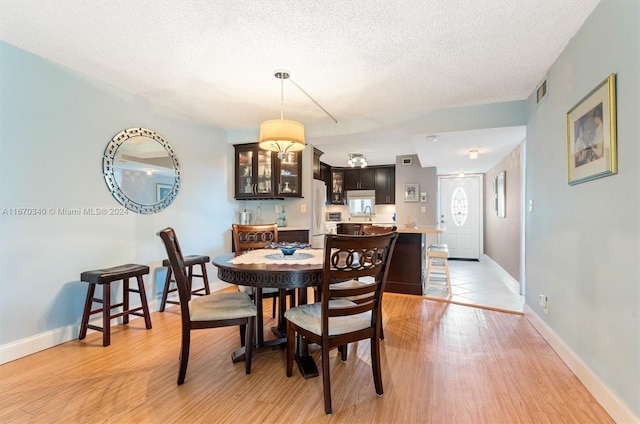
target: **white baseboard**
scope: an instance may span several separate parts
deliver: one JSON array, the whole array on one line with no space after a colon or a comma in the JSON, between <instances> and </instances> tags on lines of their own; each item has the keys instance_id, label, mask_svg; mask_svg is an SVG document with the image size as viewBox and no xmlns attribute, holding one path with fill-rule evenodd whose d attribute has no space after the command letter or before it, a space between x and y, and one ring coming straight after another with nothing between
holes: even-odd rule
<instances>
[{"instance_id":1,"label":"white baseboard","mask_svg":"<svg viewBox=\"0 0 640 424\"><path fill-rule=\"evenodd\" d=\"M510 282L510 289L516 294L520 294L520 283L503 268L489 256L485 254L482 255L482 260L486 261L492 265L495 270L504 280Z\"/></svg>"},{"instance_id":2,"label":"white baseboard","mask_svg":"<svg viewBox=\"0 0 640 424\"><path fill-rule=\"evenodd\" d=\"M587 389L613 419L617 423L623 424L640 423L640 417L636 417L627 406L622 403L608 388L591 370L582 360L536 312L526 304L524 306L524 315L560 357Z\"/></svg>"},{"instance_id":3,"label":"white baseboard","mask_svg":"<svg viewBox=\"0 0 640 424\"><path fill-rule=\"evenodd\" d=\"M41 333L13 342L0 346L0 364L6 363L78 338L80 324L79 320L77 323L58 328ZM210 291L214 292L229 287L229 284L219 281L210 282ZM157 295L154 298L149 300L149 308L151 313L158 311ZM102 321L101 316L97 314L90 319L90 323L98 326L102 326ZM172 300L177 300L177 293L173 293L168 298ZM130 320L139 319L140 317L131 314ZM115 323L112 319L112 325L118 325L122 318L121 317ZM88 329L87 335L96 331Z\"/></svg>"}]
</instances>

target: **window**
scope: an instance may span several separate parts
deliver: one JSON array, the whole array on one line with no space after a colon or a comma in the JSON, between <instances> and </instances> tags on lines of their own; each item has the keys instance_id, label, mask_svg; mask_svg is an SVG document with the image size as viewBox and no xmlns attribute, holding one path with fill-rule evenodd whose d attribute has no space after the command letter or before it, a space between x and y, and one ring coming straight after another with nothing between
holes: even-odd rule
<instances>
[{"instance_id":1,"label":"window","mask_svg":"<svg viewBox=\"0 0 640 424\"><path fill-rule=\"evenodd\" d=\"M468 198L466 193L463 188L459 187L455 189L455 190L452 196L451 207L451 213L455 224L459 227L463 226L465 224L468 214Z\"/></svg>"}]
</instances>

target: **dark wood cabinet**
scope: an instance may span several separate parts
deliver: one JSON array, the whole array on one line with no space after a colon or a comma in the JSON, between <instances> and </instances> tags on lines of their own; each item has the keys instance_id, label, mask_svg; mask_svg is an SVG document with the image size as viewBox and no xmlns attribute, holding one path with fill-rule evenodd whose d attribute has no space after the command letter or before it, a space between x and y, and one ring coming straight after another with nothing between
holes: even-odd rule
<instances>
[{"instance_id":1,"label":"dark wood cabinet","mask_svg":"<svg viewBox=\"0 0 640 424\"><path fill-rule=\"evenodd\" d=\"M366 168L348 168L344 170L344 190L375 190L375 176L373 168L368 167Z\"/></svg>"},{"instance_id":2,"label":"dark wood cabinet","mask_svg":"<svg viewBox=\"0 0 640 424\"><path fill-rule=\"evenodd\" d=\"M426 251L425 250L425 235L418 233L403 233L401 232L396 242L392 258L390 260L387 281L385 287L385 291L399 293L419 295L423 295L424 276Z\"/></svg>"},{"instance_id":3,"label":"dark wood cabinet","mask_svg":"<svg viewBox=\"0 0 640 424\"><path fill-rule=\"evenodd\" d=\"M376 204L395 204L395 166L387 166L383 167L378 167L374 168L375 178L375 192Z\"/></svg>"},{"instance_id":4,"label":"dark wood cabinet","mask_svg":"<svg viewBox=\"0 0 640 424\"><path fill-rule=\"evenodd\" d=\"M323 152L314 147L313 152L313 162L312 166L313 168L313 178L316 179L320 180L322 179L321 174L321 164L320 159L323 154Z\"/></svg>"},{"instance_id":5,"label":"dark wood cabinet","mask_svg":"<svg viewBox=\"0 0 640 424\"><path fill-rule=\"evenodd\" d=\"M259 148L257 143L235 145L235 199L261 199L295 197L302 197L301 189L302 185L302 164L300 152L289 152L282 161L277 158L277 153L265 150Z\"/></svg>"},{"instance_id":6,"label":"dark wood cabinet","mask_svg":"<svg viewBox=\"0 0 640 424\"><path fill-rule=\"evenodd\" d=\"M336 205L342 205L345 203L344 194L344 171L340 169L331 169L331 190L330 203Z\"/></svg>"},{"instance_id":7,"label":"dark wood cabinet","mask_svg":"<svg viewBox=\"0 0 640 424\"><path fill-rule=\"evenodd\" d=\"M320 180L324 181L326 186L326 197L327 203L331 204L332 194L332 177L331 168L327 163L320 162Z\"/></svg>"}]
</instances>

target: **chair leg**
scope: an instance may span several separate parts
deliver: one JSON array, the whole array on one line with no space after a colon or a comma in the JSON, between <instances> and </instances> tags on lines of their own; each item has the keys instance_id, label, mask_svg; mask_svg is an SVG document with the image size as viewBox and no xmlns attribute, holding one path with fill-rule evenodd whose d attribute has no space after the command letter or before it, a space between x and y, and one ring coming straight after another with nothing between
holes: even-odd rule
<instances>
[{"instance_id":1,"label":"chair leg","mask_svg":"<svg viewBox=\"0 0 640 424\"><path fill-rule=\"evenodd\" d=\"M200 263L201 269L201 273L203 281L205 292L207 295L210 294L210 290L206 268L206 264L202 263L201 265Z\"/></svg>"},{"instance_id":2,"label":"chair leg","mask_svg":"<svg viewBox=\"0 0 640 424\"><path fill-rule=\"evenodd\" d=\"M374 335L371 339L371 345L370 349L371 351L372 369L373 373L374 383L377 395L382 396L383 394L383 389L381 372L380 355L380 343L378 338Z\"/></svg>"},{"instance_id":3,"label":"chair leg","mask_svg":"<svg viewBox=\"0 0 640 424\"><path fill-rule=\"evenodd\" d=\"M177 381L177 385L183 385L186 375L187 368L189 356L190 344L190 330L183 328L182 335L182 343L180 355L180 364L179 373Z\"/></svg>"},{"instance_id":4,"label":"chair leg","mask_svg":"<svg viewBox=\"0 0 640 424\"><path fill-rule=\"evenodd\" d=\"M322 344L322 364L323 384L324 398L325 412L328 416L332 414L331 397L329 362L329 354L327 344Z\"/></svg>"},{"instance_id":5,"label":"chair leg","mask_svg":"<svg viewBox=\"0 0 640 424\"><path fill-rule=\"evenodd\" d=\"M338 351L339 351L341 355L341 359L344 363L347 359L347 357L348 349L346 343L345 345L338 346Z\"/></svg>"},{"instance_id":6,"label":"chair leg","mask_svg":"<svg viewBox=\"0 0 640 424\"><path fill-rule=\"evenodd\" d=\"M248 343L245 347L245 370L246 374L251 374L251 363L252 359L253 343ZM247 321L246 330L247 334L246 338L249 340L253 340L255 329L255 317L250 317Z\"/></svg>"},{"instance_id":7,"label":"chair leg","mask_svg":"<svg viewBox=\"0 0 640 424\"><path fill-rule=\"evenodd\" d=\"M291 377L293 373L293 366L295 351L295 332L291 323L288 320L286 323L286 332L287 336L286 349L286 373L287 377Z\"/></svg>"},{"instance_id":8,"label":"chair leg","mask_svg":"<svg viewBox=\"0 0 640 424\"><path fill-rule=\"evenodd\" d=\"M246 324L245 326L244 324L239 326L240 330L240 337L241 347L245 347L246 339ZM252 338L249 338L249 340L252 340Z\"/></svg>"},{"instance_id":9,"label":"chair leg","mask_svg":"<svg viewBox=\"0 0 640 424\"><path fill-rule=\"evenodd\" d=\"M166 304L170 286L171 283L172 269L170 266L167 269L167 271L165 280L161 302L159 310L160 312L164 312Z\"/></svg>"}]
</instances>

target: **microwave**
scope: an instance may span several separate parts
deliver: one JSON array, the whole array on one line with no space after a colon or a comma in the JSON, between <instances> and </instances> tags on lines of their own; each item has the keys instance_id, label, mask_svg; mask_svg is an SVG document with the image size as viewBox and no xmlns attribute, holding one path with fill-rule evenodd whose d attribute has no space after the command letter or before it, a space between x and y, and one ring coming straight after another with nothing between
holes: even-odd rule
<instances>
[{"instance_id":1,"label":"microwave","mask_svg":"<svg viewBox=\"0 0 640 424\"><path fill-rule=\"evenodd\" d=\"M326 221L340 221L342 220L342 216L341 212L327 212L326 215Z\"/></svg>"}]
</instances>

